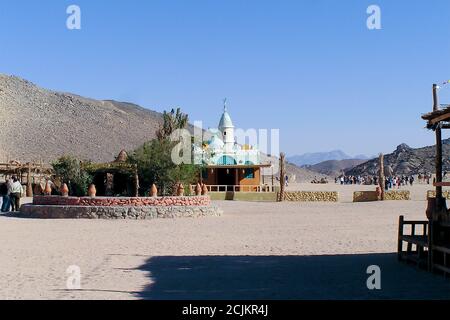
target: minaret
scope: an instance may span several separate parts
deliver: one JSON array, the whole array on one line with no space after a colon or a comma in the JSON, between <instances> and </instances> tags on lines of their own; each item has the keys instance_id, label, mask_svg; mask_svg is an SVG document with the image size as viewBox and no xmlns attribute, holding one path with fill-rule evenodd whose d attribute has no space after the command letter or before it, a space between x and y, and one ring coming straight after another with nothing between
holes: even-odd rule
<instances>
[{"instance_id":1,"label":"minaret","mask_svg":"<svg viewBox=\"0 0 450 320\"><path fill-rule=\"evenodd\" d=\"M220 132L222 133L224 145L224 153L226 154L230 154L234 153L234 146L235 142L234 133L234 127L230 116L227 111L226 100L225 98L224 101L224 111L220 120L219 127Z\"/></svg>"}]
</instances>

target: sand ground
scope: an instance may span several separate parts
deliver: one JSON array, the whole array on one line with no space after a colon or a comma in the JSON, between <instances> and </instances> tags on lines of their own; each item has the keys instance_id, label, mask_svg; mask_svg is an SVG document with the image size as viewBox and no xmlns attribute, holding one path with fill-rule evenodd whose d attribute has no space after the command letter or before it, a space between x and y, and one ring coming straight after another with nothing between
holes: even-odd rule
<instances>
[{"instance_id":1,"label":"sand ground","mask_svg":"<svg viewBox=\"0 0 450 320\"><path fill-rule=\"evenodd\" d=\"M339 190L342 202L336 203L256 203L219 201L214 203L225 211L222 217L191 219L135 221L57 220L38 220L0 216L0 299L272 299L331 299L450 298L450 282L440 276L427 273L397 261L395 257L398 216L402 214L411 219L424 219L426 204L424 200L428 186L416 186L412 188L413 200L393 202L349 203L353 190L364 190L363 186L309 185L291 185L289 189L320 190ZM369 265L378 265L381 269L381 290L368 290L366 284L368 276L366 270ZM67 290L67 268L72 265L79 266L81 271L81 290Z\"/></svg>"}]
</instances>

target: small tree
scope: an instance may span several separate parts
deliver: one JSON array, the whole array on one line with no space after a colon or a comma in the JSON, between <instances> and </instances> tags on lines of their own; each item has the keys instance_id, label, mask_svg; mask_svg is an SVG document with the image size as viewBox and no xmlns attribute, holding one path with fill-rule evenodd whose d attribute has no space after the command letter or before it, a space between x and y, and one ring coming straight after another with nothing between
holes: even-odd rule
<instances>
[{"instance_id":1,"label":"small tree","mask_svg":"<svg viewBox=\"0 0 450 320\"><path fill-rule=\"evenodd\" d=\"M163 123L156 132L157 139L145 143L130 154L129 161L137 166L139 179L141 187L140 189L142 194L148 191L153 183L155 184L163 195L173 194L178 183L188 184L195 183L200 171L200 167L190 164L175 164L172 160L171 155L173 149L177 143L170 141L170 136L175 130L186 128L188 123L188 115L181 112L180 108L175 110L173 109L169 112L164 112L163 117Z\"/></svg>"},{"instance_id":2,"label":"small tree","mask_svg":"<svg viewBox=\"0 0 450 320\"><path fill-rule=\"evenodd\" d=\"M166 140L153 140L136 149L129 157L130 162L137 165L140 184L141 194L143 194L149 190L152 184L155 184L160 192L164 195L172 194L179 182L187 185L195 182L198 175L199 169L196 165L182 164L178 165L174 164L171 158L172 147L176 144Z\"/></svg>"},{"instance_id":3,"label":"small tree","mask_svg":"<svg viewBox=\"0 0 450 320\"><path fill-rule=\"evenodd\" d=\"M63 156L56 161L51 164L57 176L61 178L61 183L67 183L69 190L69 194L73 196L85 196L90 183L92 182L92 177L87 171L83 169L83 165L82 161L70 156Z\"/></svg>"}]
</instances>

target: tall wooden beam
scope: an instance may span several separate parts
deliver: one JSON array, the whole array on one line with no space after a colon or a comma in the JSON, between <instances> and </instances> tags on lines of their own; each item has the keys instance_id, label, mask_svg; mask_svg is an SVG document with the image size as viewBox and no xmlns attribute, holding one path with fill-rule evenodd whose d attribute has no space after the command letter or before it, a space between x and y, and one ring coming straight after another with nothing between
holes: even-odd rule
<instances>
[{"instance_id":1,"label":"tall wooden beam","mask_svg":"<svg viewBox=\"0 0 450 320\"><path fill-rule=\"evenodd\" d=\"M436 173L435 171L436 179L436 183L441 183L443 174L442 171L442 135L440 123L438 123L435 131L436 139L436 156L435 161ZM433 84L433 111L438 111L439 109L438 88L437 84ZM438 185L436 187L436 208L439 213L442 208L441 207L442 190L442 186Z\"/></svg>"},{"instance_id":2,"label":"tall wooden beam","mask_svg":"<svg viewBox=\"0 0 450 320\"><path fill-rule=\"evenodd\" d=\"M380 200L385 200L385 182L384 163L384 155L381 153L380 152L379 159L379 178L378 183L379 181L380 195Z\"/></svg>"},{"instance_id":3,"label":"tall wooden beam","mask_svg":"<svg viewBox=\"0 0 450 320\"><path fill-rule=\"evenodd\" d=\"M280 155L280 169L279 167L280 173L280 187L279 200L280 202L284 200L285 188L285 155L286 154L282 153Z\"/></svg>"},{"instance_id":4,"label":"tall wooden beam","mask_svg":"<svg viewBox=\"0 0 450 320\"><path fill-rule=\"evenodd\" d=\"M31 177L31 164L28 164L27 173L27 179L26 196L29 197L33 197L33 193Z\"/></svg>"}]
</instances>

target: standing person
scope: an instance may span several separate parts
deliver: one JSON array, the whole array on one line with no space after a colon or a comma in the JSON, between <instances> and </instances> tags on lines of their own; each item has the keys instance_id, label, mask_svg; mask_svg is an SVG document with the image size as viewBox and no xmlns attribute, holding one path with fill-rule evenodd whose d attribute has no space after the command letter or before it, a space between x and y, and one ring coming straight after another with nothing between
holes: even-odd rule
<instances>
[{"instance_id":1,"label":"standing person","mask_svg":"<svg viewBox=\"0 0 450 320\"><path fill-rule=\"evenodd\" d=\"M22 194L22 187L21 183L18 180L16 176L12 177L13 182L11 186L10 193L12 211L15 212L20 210L20 201Z\"/></svg>"},{"instance_id":2,"label":"standing person","mask_svg":"<svg viewBox=\"0 0 450 320\"><path fill-rule=\"evenodd\" d=\"M1 212L9 212L11 207L9 193L8 187L9 183L9 180L6 180L6 182L0 185L0 196L2 196L2 201Z\"/></svg>"},{"instance_id":3,"label":"standing person","mask_svg":"<svg viewBox=\"0 0 450 320\"><path fill-rule=\"evenodd\" d=\"M414 177L412 176L410 176L409 183L410 181L410 186L413 186L414 181Z\"/></svg>"}]
</instances>

